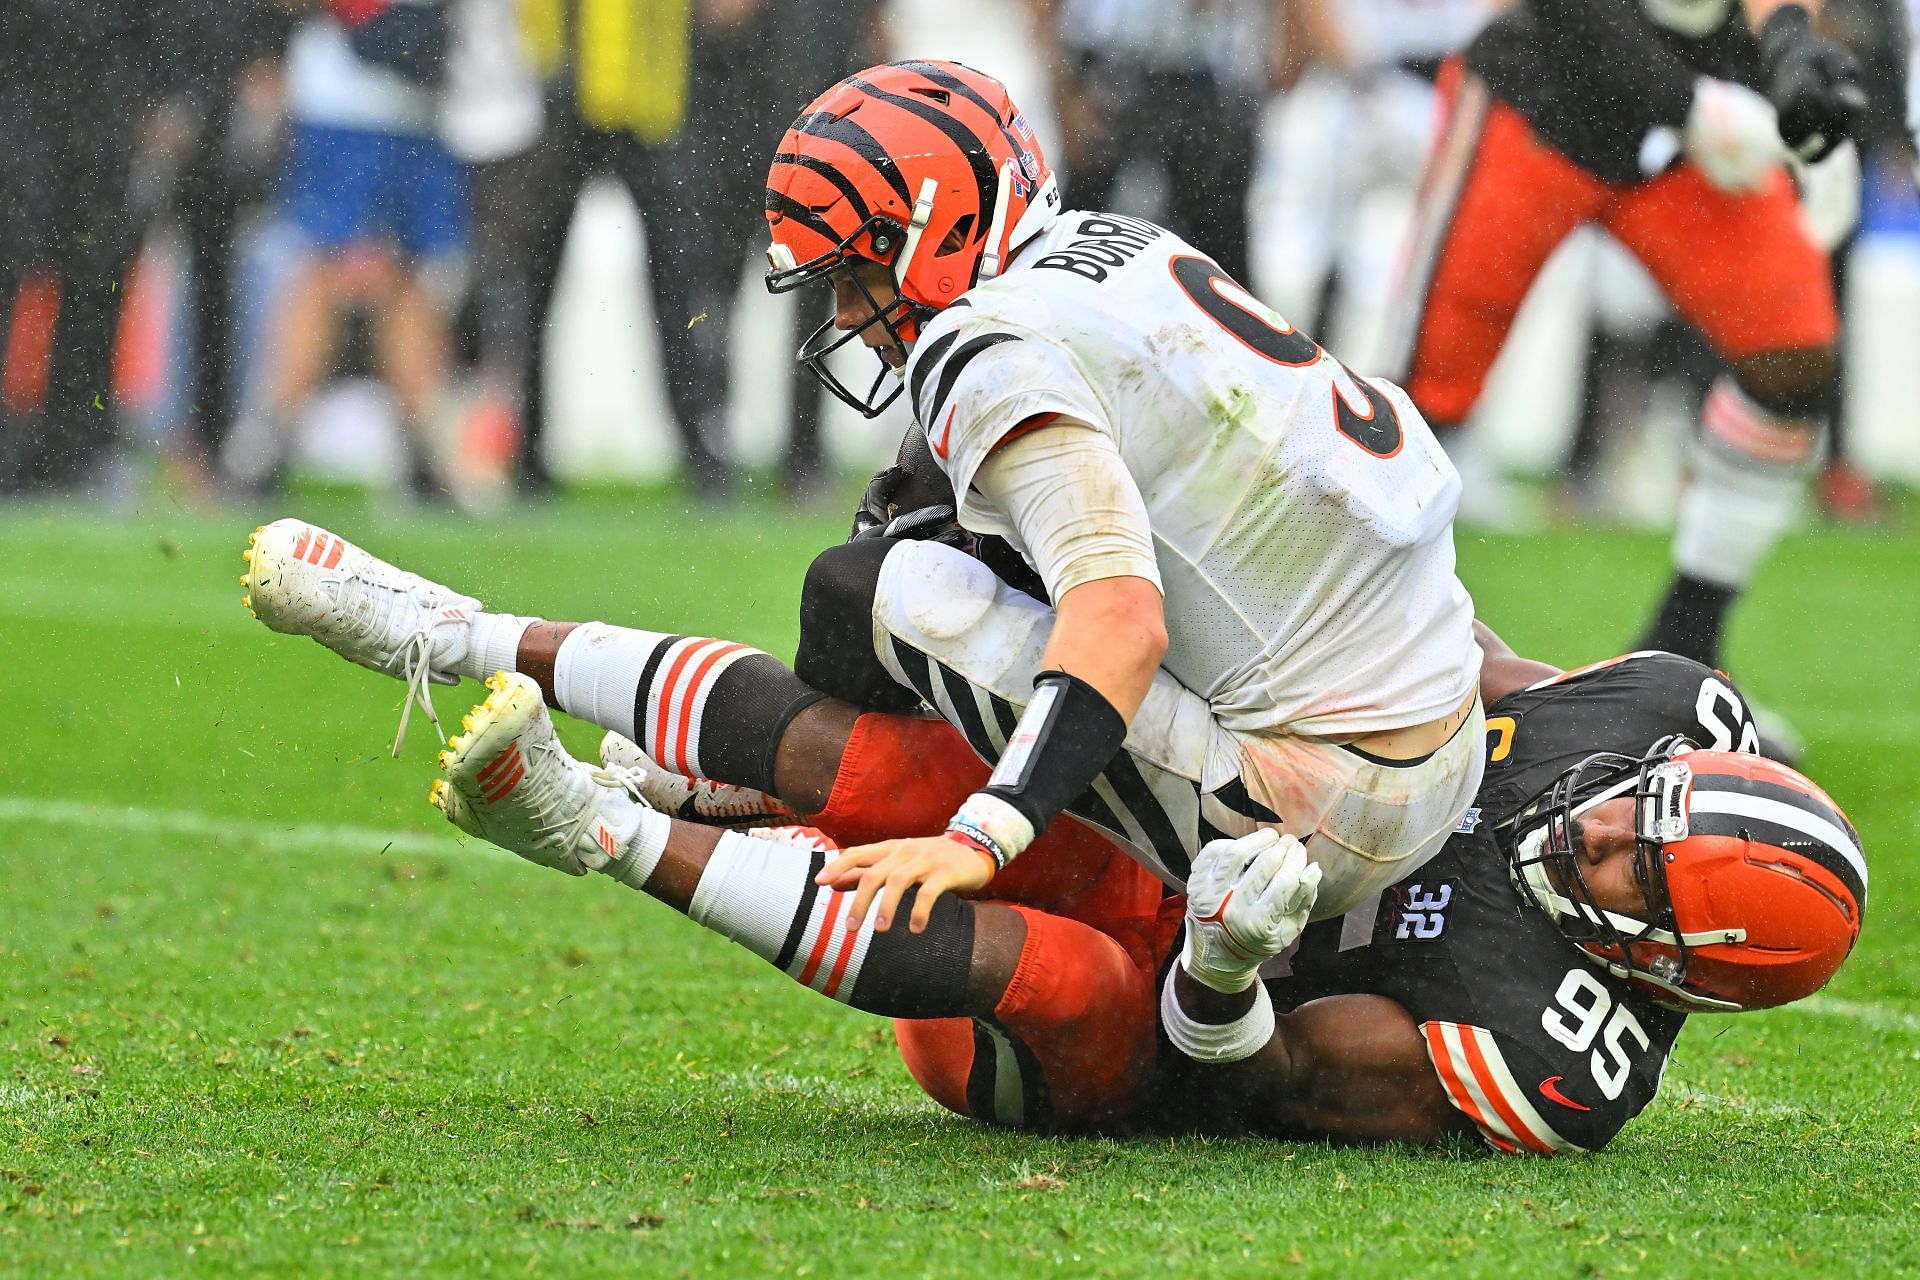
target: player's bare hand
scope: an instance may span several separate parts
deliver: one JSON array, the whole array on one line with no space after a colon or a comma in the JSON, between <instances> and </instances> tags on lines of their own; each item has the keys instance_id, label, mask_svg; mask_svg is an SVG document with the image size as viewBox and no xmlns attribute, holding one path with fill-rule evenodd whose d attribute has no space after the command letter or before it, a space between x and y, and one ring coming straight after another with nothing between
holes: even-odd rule
<instances>
[{"instance_id":1,"label":"player's bare hand","mask_svg":"<svg viewBox=\"0 0 1920 1280\"><path fill-rule=\"evenodd\" d=\"M910 888L918 890L908 928L916 934L925 930L934 903L946 892L970 892L986 886L996 869L990 856L973 846L944 835L888 841L848 849L822 869L815 883L856 892L850 908L850 927L858 927L870 906L875 907L875 929L883 932L890 927L902 899Z\"/></svg>"}]
</instances>

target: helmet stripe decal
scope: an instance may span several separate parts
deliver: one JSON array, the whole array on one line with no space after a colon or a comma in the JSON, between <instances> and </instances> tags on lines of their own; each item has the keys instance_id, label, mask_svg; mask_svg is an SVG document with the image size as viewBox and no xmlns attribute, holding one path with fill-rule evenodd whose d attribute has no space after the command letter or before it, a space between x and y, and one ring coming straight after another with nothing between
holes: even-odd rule
<instances>
[{"instance_id":1,"label":"helmet stripe decal","mask_svg":"<svg viewBox=\"0 0 1920 1280\"><path fill-rule=\"evenodd\" d=\"M769 188L766 192L765 207L767 211L795 221L831 242L837 242L841 237L829 224L810 209L787 195Z\"/></svg>"},{"instance_id":2,"label":"helmet stripe decal","mask_svg":"<svg viewBox=\"0 0 1920 1280\"><path fill-rule=\"evenodd\" d=\"M831 164L816 157L781 151L774 156L774 164L784 163L807 169L827 179L850 204L857 218L864 223L871 215L871 210L855 185L847 177Z\"/></svg>"},{"instance_id":3,"label":"helmet stripe decal","mask_svg":"<svg viewBox=\"0 0 1920 1280\"><path fill-rule=\"evenodd\" d=\"M921 420L923 424L931 424L936 421L961 373L980 354L993 346L1018 340L1016 336L1008 333L989 333L969 340L957 349L942 368L931 402Z\"/></svg>"},{"instance_id":4,"label":"helmet stripe decal","mask_svg":"<svg viewBox=\"0 0 1920 1280\"><path fill-rule=\"evenodd\" d=\"M1726 793L1695 794L1689 818L1689 836L1739 838L1744 831L1747 838L1804 855L1830 872L1846 886L1863 910L1867 886L1867 867L1859 852L1844 842L1834 843L1839 832L1828 823L1797 808L1772 801Z\"/></svg>"},{"instance_id":5,"label":"helmet stripe decal","mask_svg":"<svg viewBox=\"0 0 1920 1280\"><path fill-rule=\"evenodd\" d=\"M1860 850L1862 844L1850 821L1822 796L1764 779L1716 772L1704 772L1696 775L1694 785L1701 791L1730 792L1774 800L1815 814L1844 833L1845 842Z\"/></svg>"},{"instance_id":6,"label":"helmet stripe decal","mask_svg":"<svg viewBox=\"0 0 1920 1280\"><path fill-rule=\"evenodd\" d=\"M903 206L912 206L912 194L905 178L892 158L873 136L849 117L836 119L823 111L795 122L794 131L812 137L837 143L856 153L872 167L898 195Z\"/></svg>"},{"instance_id":7,"label":"helmet stripe decal","mask_svg":"<svg viewBox=\"0 0 1920 1280\"><path fill-rule=\"evenodd\" d=\"M915 60L894 64L918 73L939 86L965 98L976 105L992 119L1006 141L1011 152L1016 156L1026 149L1010 132L992 105L975 90L957 77L930 63Z\"/></svg>"},{"instance_id":8,"label":"helmet stripe decal","mask_svg":"<svg viewBox=\"0 0 1920 1280\"><path fill-rule=\"evenodd\" d=\"M888 92L859 77L854 77L845 82L879 101L901 108L933 125L949 138L960 151L974 174L978 190L980 216L982 220L990 219L994 207L998 179L997 168L980 140L949 114L930 104Z\"/></svg>"}]
</instances>

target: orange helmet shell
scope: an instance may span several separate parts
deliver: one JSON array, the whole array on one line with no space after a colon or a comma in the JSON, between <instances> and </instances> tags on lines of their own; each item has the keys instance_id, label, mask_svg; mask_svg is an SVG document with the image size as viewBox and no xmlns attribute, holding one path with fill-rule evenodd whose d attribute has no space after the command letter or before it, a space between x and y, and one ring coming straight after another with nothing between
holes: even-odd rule
<instances>
[{"instance_id":1,"label":"orange helmet shell","mask_svg":"<svg viewBox=\"0 0 1920 1280\"><path fill-rule=\"evenodd\" d=\"M1669 739L1641 759L1602 752L1572 767L1523 810L1509 850L1517 889L1553 919L1570 941L1598 964L1671 1006L1695 1012L1771 1008L1814 993L1838 970L1859 935L1867 887L1867 866L1857 834L1833 800L1796 770L1757 755L1691 749L1683 739ZM1637 877L1649 899L1638 918L1600 908L1585 880L1573 834L1579 814L1606 799L1630 794L1635 801Z\"/></svg>"},{"instance_id":2,"label":"orange helmet shell","mask_svg":"<svg viewBox=\"0 0 1920 1280\"><path fill-rule=\"evenodd\" d=\"M1851 950L1861 925L1868 876L1858 836L1838 806L1812 780L1773 760L1741 753L1694 751L1676 758L1690 773L1685 792L1686 836L1663 843L1666 890L1677 928L1684 936L1743 933L1739 941L1702 941L1685 948L1685 985L1690 991L1745 1009L1770 1008L1814 993L1832 977ZM1657 943L1637 943L1632 949L1679 960L1678 949Z\"/></svg>"},{"instance_id":3,"label":"orange helmet shell","mask_svg":"<svg viewBox=\"0 0 1920 1280\"><path fill-rule=\"evenodd\" d=\"M1000 81L955 62L909 61L872 67L836 83L812 102L786 132L767 178L766 205L775 270L832 265L850 255L893 265L898 293L918 307L938 311L999 269L1010 252L1057 214L1059 198L1040 145Z\"/></svg>"}]
</instances>

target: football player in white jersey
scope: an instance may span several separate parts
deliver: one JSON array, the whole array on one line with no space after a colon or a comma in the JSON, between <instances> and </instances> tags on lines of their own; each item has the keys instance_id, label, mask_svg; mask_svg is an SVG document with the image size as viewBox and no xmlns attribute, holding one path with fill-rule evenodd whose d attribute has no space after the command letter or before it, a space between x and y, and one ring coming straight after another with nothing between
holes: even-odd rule
<instances>
[{"instance_id":1,"label":"football player in white jersey","mask_svg":"<svg viewBox=\"0 0 1920 1280\"><path fill-rule=\"evenodd\" d=\"M1357 377L1175 235L1144 221L1096 212L1066 213L1036 140L998 81L954 63L904 62L868 69L828 89L803 112L783 139L767 183L772 290L830 284L836 314L799 353L831 391L871 415L904 391L953 494L962 531L1005 538L1039 577L1046 602L1013 588L964 551L933 541L855 541L813 577L864 584L872 632L848 659L873 670L815 685L858 701L876 669L941 711L997 769L953 817L945 834L853 848L825 868L821 882L856 887L855 919L876 900L882 922L917 884L916 927L943 891L979 889L1067 809L1115 834L1176 885L1201 842L1270 825L1300 837L1323 874L1317 914L1338 914L1435 853L1469 802L1480 773L1472 602L1455 576L1451 531L1459 480L1419 415L1398 388ZM857 339L882 362L864 395L846 388L823 361Z\"/></svg>"}]
</instances>

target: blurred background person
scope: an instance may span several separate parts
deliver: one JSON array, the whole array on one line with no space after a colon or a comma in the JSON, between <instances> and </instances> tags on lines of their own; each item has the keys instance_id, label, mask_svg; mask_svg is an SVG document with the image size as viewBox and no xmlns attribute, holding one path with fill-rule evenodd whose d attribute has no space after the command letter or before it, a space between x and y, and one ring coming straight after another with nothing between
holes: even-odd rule
<instances>
[{"instance_id":1,"label":"blurred background person","mask_svg":"<svg viewBox=\"0 0 1920 1280\"><path fill-rule=\"evenodd\" d=\"M0 241L0 361L6 368L0 406L0 492L84 489L100 481L117 436L112 387L113 357L125 278L137 244L128 187L137 155L174 169L190 143L190 113L177 96L180 85L164 7L137 0L8 0L0 8Z\"/></svg>"},{"instance_id":2,"label":"blurred background person","mask_svg":"<svg viewBox=\"0 0 1920 1280\"><path fill-rule=\"evenodd\" d=\"M1496 0L1289 0L1283 6L1281 86L1262 111L1250 199L1253 236L1250 284L1256 295L1359 369L1372 369L1381 361L1382 328L1437 111L1434 84L1442 59L1463 49L1498 6Z\"/></svg>"},{"instance_id":3,"label":"blurred background person","mask_svg":"<svg viewBox=\"0 0 1920 1280\"><path fill-rule=\"evenodd\" d=\"M1804 221L1785 168L1788 147L1815 161L1845 139L1861 98L1853 59L1812 31L1807 8L1765 0L1701 9L1644 10L1633 0L1526 0L1490 22L1440 80L1447 113L1431 161L1388 368L1437 429L1459 426L1473 408L1530 286L1558 244L1579 225L1597 222L1633 251L1684 315L1710 337L1730 368L1709 393L1679 508L1671 586L1636 648L1663 649L1717 666L1727 611L1790 523L1807 476L1814 470L1833 394L1838 326L1826 254Z\"/></svg>"},{"instance_id":4,"label":"blurred background person","mask_svg":"<svg viewBox=\"0 0 1920 1280\"><path fill-rule=\"evenodd\" d=\"M513 369L512 410L520 422L516 469L523 490L549 488L553 311L573 220L583 189L596 178L611 179L627 192L640 216L668 406L682 449L684 474L695 493L718 499L733 490L736 470L726 443L730 320L743 271L757 260L766 146L819 87L855 68L873 47L879 27L878 0L818 0L780 5L767 0L467 0L467 13L457 9L448 95L449 140L472 165L479 273L474 300L484 370ZM795 369L785 470L793 486L809 491L823 477L818 388ZM820 317L801 315L796 330L811 330Z\"/></svg>"},{"instance_id":5,"label":"blurred background person","mask_svg":"<svg viewBox=\"0 0 1920 1280\"><path fill-rule=\"evenodd\" d=\"M1269 55L1276 32L1269 13L1273 0L1035 0L1040 38L1046 43L1059 80L1055 93L1062 131L1063 195L1069 207L1135 214L1161 223L1198 247L1236 280L1248 280L1247 194L1252 172L1256 119L1276 61Z\"/></svg>"},{"instance_id":6,"label":"blurred background person","mask_svg":"<svg viewBox=\"0 0 1920 1280\"><path fill-rule=\"evenodd\" d=\"M1913 48L1912 15L1920 11L1920 0L1826 0L1821 13L1821 29L1851 50L1860 63L1868 103L1854 130L1859 163L1845 181L1872 186L1855 195L1844 230L1833 250L1834 286L1843 314L1850 312L1850 269L1861 201L1871 197L1877 206L1904 196L1905 178L1915 175L1914 127L1907 118L1913 102L1909 63ZM1877 486L1853 463L1849 450L1849 385L1843 344L1841 365L1837 376L1831 440L1816 492L1828 517L1849 522L1874 522L1883 516L1886 506Z\"/></svg>"},{"instance_id":7,"label":"blurred background person","mask_svg":"<svg viewBox=\"0 0 1920 1280\"><path fill-rule=\"evenodd\" d=\"M596 175L612 176L623 185L640 213L647 241L647 270L657 321L666 387L691 482L698 493L725 494L732 487L732 468L716 439L724 430L724 361L718 323L699 331L711 316L696 303L705 291L705 258L716 250L707 237L717 231L726 248L727 209L714 201L707 175L696 174L673 153L689 122L689 98L696 81L693 57L695 25L711 39L724 39L750 21L759 6L751 0L526 0L522 8L530 55L544 85L545 125L528 163L532 202L526 259L533 341L524 369L521 407L526 419L518 471L524 489L542 491L551 484L542 450L550 404L546 386L551 310L573 214L583 186Z\"/></svg>"},{"instance_id":8,"label":"blurred background person","mask_svg":"<svg viewBox=\"0 0 1920 1280\"><path fill-rule=\"evenodd\" d=\"M302 409L331 370L345 310L351 305L364 306L374 323L376 363L397 404L409 457L409 488L417 497L444 495L438 437L445 431L449 318L462 286L467 242L465 175L439 136L438 92L446 57L446 11L433 0L308 0L306 15L288 41L284 77L289 140L278 192L283 217L299 234L303 253L275 306L265 349L260 405L238 417L221 453L225 475L245 493L275 488Z\"/></svg>"},{"instance_id":9,"label":"blurred background person","mask_svg":"<svg viewBox=\"0 0 1920 1280\"><path fill-rule=\"evenodd\" d=\"M182 306L189 354L179 367L186 438L182 458L194 476L204 478L239 410L239 348L234 267L243 212L269 199L278 155L279 65L292 15L280 0L179 0L159 8L173 29L174 58L191 142L165 203L186 248Z\"/></svg>"},{"instance_id":10,"label":"blurred background person","mask_svg":"<svg viewBox=\"0 0 1920 1280\"><path fill-rule=\"evenodd\" d=\"M527 253L535 239L535 213L542 205L540 164L535 149L545 126L543 87L535 72L520 23L521 0L449 0L447 66L440 104L442 137L465 169L470 195L472 270L461 310L460 347L469 358L467 395L448 465L460 475L464 493L493 499L516 463L525 420L521 397L527 363L533 358L532 311Z\"/></svg>"}]
</instances>

